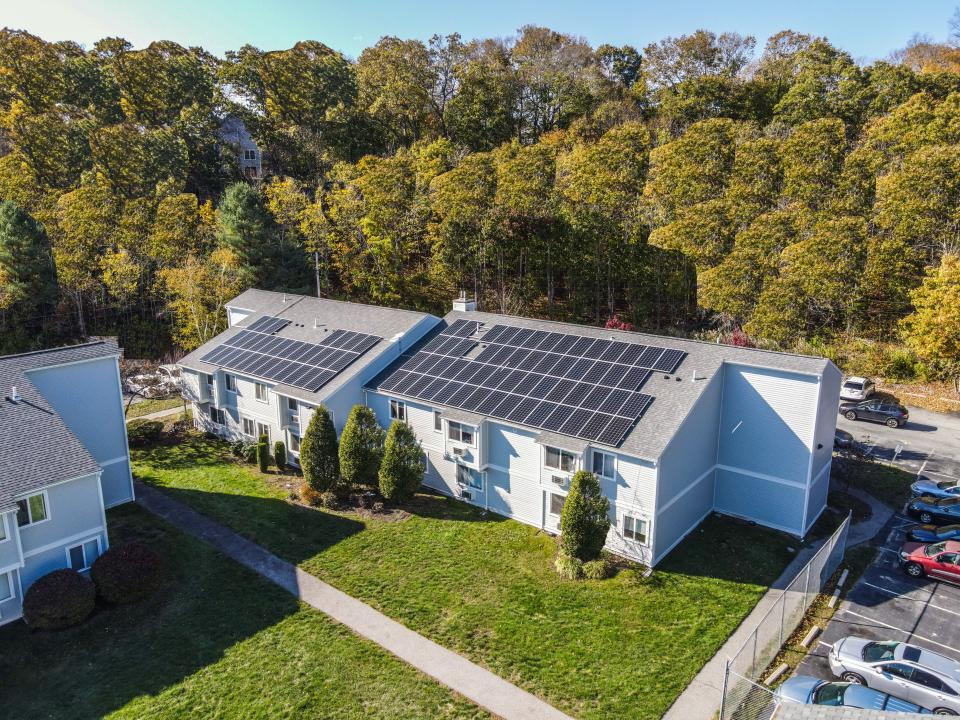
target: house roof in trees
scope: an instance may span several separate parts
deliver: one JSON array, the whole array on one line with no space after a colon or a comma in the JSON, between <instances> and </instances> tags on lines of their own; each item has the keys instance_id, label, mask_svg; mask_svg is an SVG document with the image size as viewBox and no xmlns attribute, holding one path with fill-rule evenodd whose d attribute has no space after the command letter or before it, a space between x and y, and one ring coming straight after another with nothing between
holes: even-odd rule
<instances>
[{"instance_id":1,"label":"house roof in trees","mask_svg":"<svg viewBox=\"0 0 960 720\"><path fill-rule=\"evenodd\" d=\"M12 509L17 498L54 483L100 472L100 468L86 448L30 379L30 371L105 357L119 357L119 348L114 341L103 340L79 345L0 357L0 467L0 513ZM12 398L14 386L19 399Z\"/></svg>"}]
</instances>

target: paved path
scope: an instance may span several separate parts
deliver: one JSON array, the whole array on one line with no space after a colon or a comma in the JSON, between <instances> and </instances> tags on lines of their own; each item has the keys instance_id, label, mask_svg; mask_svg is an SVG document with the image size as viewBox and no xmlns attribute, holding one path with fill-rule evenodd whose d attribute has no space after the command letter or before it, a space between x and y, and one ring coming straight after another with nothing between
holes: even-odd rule
<instances>
[{"instance_id":1,"label":"paved path","mask_svg":"<svg viewBox=\"0 0 960 720\"><path fill-rule=\"evenodd\" d=\"M872 540L894 514L894 510L864 491L852 487L846 490L850 495L865 502L870 506L873 515L868 519L854 524L848 529L847 548Z\"/></svg>"},{"instance_id":2,"label":"paved path","mask_svg":"<svg viewBox=\"0 0 960 720\"><path fill-rule=\"evenodd\" d=\"M181 405L176 407L163 410L135 417L130 417L126 419L128 423L134 420L154 420L184 413L182 405Z\"/></svg>"},{"instance_id":3,"label":"paved path","mask_svg":"<svg viewBox=\"0 0 960 720\"><path fill-rule=\"evenodd\" d=\"M210 544L225 554L282 587L297 597L389 651L414 667L494 714L507 720L572 720L568 716L527 692L457 654L425 638L356 599L338 590L272 554L263 548L150 486L136 482L137 502L151 512Z\"/></svg>"}]
</instances>

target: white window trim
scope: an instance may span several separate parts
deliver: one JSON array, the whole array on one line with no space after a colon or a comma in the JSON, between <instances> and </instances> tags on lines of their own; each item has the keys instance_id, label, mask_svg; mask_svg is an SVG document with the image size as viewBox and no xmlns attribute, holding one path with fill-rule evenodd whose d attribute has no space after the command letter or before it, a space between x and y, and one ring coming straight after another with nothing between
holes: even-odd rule
<instances>
[{"instance_id":1,"label":"white window trim","mask_svg":"<svg viewBox=\"0 0 960 720\"><path fill-rule=\"evenodd\" d=\"M15 513L5 513L0 515L0 530L3 534L3 538L0 538L0 544L3 544L11 539L12 533L7 522L7 516L10 515L15 518Z\"/></svg>"},{"instance_id":2,"label":"white window trim","mask_svg":"<svg viewBox=\"0 0 960 720\"><path fill-rule=\"evenodd\" d=\"M0 573L0 576L7 576L9 589L10 589L10 594L7 598L0 597L0 603L6 602L17 598L16 587L12 577L12 570Z\"/></svg>"},{"instance_id":3,"label":"white window trim","mask_svg":"<svg viewBox=\"0 0 960 720\"><path fill-rule=\"evenodd\" d=\"M260 436L265 434L268 439L268 444L273 443L272 438L271 427L269 423L265 422L255 421L255 428L256 432L255 439L259 440ZM263 426L268 431L265 433L260 433L260 426Z\"/></svg>"},{"instance_id":4,"label":"white window trim","mask_svg":"<svg viewBox=\"0 0 960 720\"><path fill-rule=\"evenodd\" d=\"M444 424L442 415L441 411L437 410L433 410L434 428L434 432L442 434Z\"/></svg>"},{"instance_id":5,"label":"white window trim","mask_svg":"<svg viewBox=\"0 0 960 720\"><path fill-rule=\"evenodd\" d=\"M256 420L250 417L244 415L240 415L240 433L243 437L253 439L257 438L255 434L249 434L244 431L244 422L250 422L253 426L254 433L256 430Z\"/></svg>"},{"instance_id":6,"label":"white window trim","mask_svg":"<svg viewBox=\"0 0 960 720\"><path fill-rule=\"evenodd\" d=\"M624 512L623 521L620 528L623 539L628 542L645 547L649 547L650 539L650 534L651 525L649 516L642 513L638 513ZM628 517L633 519L634 521L641 520L645 523L645 539L641 541L627 536L626 531L626 520Z\"/></svg>"},{"instance_id":7,"label":"white window trim","mask_svg":"<svg viewBox=\"0 0 960 720\"><path fill-rule=\"evenodd\" d=\"M46 488L44 490L14 499L16 503L22 500L27 500L27 511L31 521L23 526L17 526L23 528L32 527L46 523L51 519L51 508L48 494ZM32 513L29 506L29 498L36 496L41 494L44 498L44 504L46 512L46 518L42 520L34 522L32 519Z\"/></svg>"},{"instance_id":8,"label":"white window trim","mask_svg":"<svg viewBox=\"0 0 960 720\"><path fill-rule=\"evenodd\" d=\"M447 428L446 438L451 442L468 447L476 447L477 430L475 426L469 425L458 421L448 420L446 424ZM458 427L462 438L464 428L469 429L472 437L472 441L468 442L451 437L451 431L454 426Z\"/></svg>"},{"instance_id":9,"label":"white window trim","mask_svg":"<svg viewBox=\"0 0 960 720\"><path fill-rule=\"evenodd\" d=\"M234 395L238 394L237 376L229 373L225 373L224 378L224 384L226 392L230 393ZM233 386L231 389L229 379L232 379Z\"/></svg>"},{"instance_id":10,"label":"white window trim","mask_svg":"<svg viewBox=\"0 0 960 720\"><path fill-rule=\"evenodd\" d=\"M255 381L255 393L254 393L256 401L265 404L269 404L269 389L267 385L258 381ZM261 399L259 390L262 386L263 389L264 397Z\"/></svg>"},{"instance_id":11,"label":"white window trim","mask_svg":"<svg viewBox=\"0 0 960 720\"><path fill-rule=\"evenodd\" d=\"M554 513L552 510L552 496L556 495L564 498L564 503L567 496L567 491L556 492L551 489L546 493L550 496L547 500L547 513L549 517L553 517L557 518L561 517L561 513Z\"/></svg>"},{"instance_id":12,"label":"white window trim","mask_svg":"<svg viewBox=\"0 0 960 720\"><path fill-rule=\"evenodd\" d=\"M543 445L542 466L552 472L561 473L565 473L571 475L577 471L577 467L579 463L580 454L575 452L552 446ZM556 450L560 454L562 466L562 457L565 453L573 458L572 469L566 470L561 467L554 467L547 464L547 450Z\"/></svg>"},{"instance_id":13,"label":"white window trim","mask_svg":"<svg viewBox=\"0 0 960 720\"><path fill-rule=\"evenodd\" d=\"M608 476L597 473L597 477L609 480L615 480L617 476L617 455L603 450L593 449L591 460L592 461L594 456L598 455L612 458L613 461L612 476ZM593 470L591 462L591 471ZM601 462L601 467L604 465Z\"/></svg>"},{"instance_id":14,"label":"white window trim","mask_svg":"<svg viewBox=\"0 0 960 720\"><path fill-rule=\"evenodd\" d=\"M288 452L293 454L299 457L300 451L298 446L298 449L293 449L291 441L291 438L297 438L298 442L302 442L302 437L292 432L288 428L287 432L287 436L288 434L286 448Z\"/></svg>"},{"instance_id":15,"label":"white window trim","mask_svg":"<svg viewBox=\"0 0 960 720\"><path fill-rule=\"evenodd\" d=\"M406 402L395 398L390 398L388 407L389 409L389 415L391 420L398 420L402 422L407 422L408 418ZM394 415L394 407L398 407L398 415ZM402 417L398 416L402 414Z\"/></svg>"},{"instance_id":16,"label":"white window trim","mask_svg":"<svg viewBox=\"0 0 960 720\"><path fill-rule=\"evenodd\" d=\"M67 563L66 567L71 569L70 558L70 551L75 548L80 547L82 552L83 546L87 543L95 540L97 544L97 558L103 553L100 535L96 535L81 541L65 547L65 552ZM92 562L91 565L85 567L77 572L88 572L92 566ZM84 555L84 562L86 562L86 558Z\"/></svg>"}]
</instances>

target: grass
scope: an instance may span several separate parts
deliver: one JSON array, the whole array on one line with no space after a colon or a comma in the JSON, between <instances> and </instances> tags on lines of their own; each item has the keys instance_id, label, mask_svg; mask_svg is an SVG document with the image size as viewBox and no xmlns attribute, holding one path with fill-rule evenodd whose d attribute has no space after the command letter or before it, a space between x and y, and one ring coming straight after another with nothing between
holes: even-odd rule
<instances>
[{"instance_id":1,"label":"grass","mask_svg":"<svg viewBox=\"0 0 960 720\"><path fill-rule=\"evenodd\" d=\"M126 417L128 420L140 417L152 413L179 407L183 408L183 400L177 396L173 398L155 399L147 399L132 403L127 410Z\"/></svg>"},{"instance_id":2,"label":"grass","mask_svg":"<svg viewBox=\"0 0 960 720\"><path fill-rule=\"evenodd\" d=\"M844 472L844 480L834 480L834 487L843 487L845 478L849 477L851 487L855 487L868 493L893 508L900 509L910 497L910 485L916 479L915 475L900 468L877 461L871 462L867 461L845 460L850 466L850 470Z\"/></svg>"},{"instance_id":3,"label":"grass","mask_svg":"<svg viewBox=\"0 0 960 720\"><path fill-rule=\"evenodd\" d=\"M289 503L282 483L230 458L223 444L193 436L178 445L136 452L133 472L143 479L430 638L461 653L573 715L585 718L659 718L702 666L714 654L788 562L795 539L756 526L727 519L710 518L645 580L637 569L627 569L608 581L561 581L553 570L554 539L531 527L495 516L450 499L420 494L404 508L412 514L403 521L387 521L309 509Z\"/></svg>"},{"instance_id":4,"label":"grass","mask_svg":"<svg viewBox=\"0 0 960 720\"><path fill-rule=\"evenodd\" d=\"M487 717L482 711L366 640L357 637L316 610L300 605L292 596L200 542L185 535L133 505L109 511L110 539L138 538L146 540L164 556L167 580L164 591L138 604L102 609L80 626L57 633L31 633L21 621L0 628L0 702L4 718L38 718L72 720L91 718L335 718L339 719L432 717L453 718Z\"/></svg>"}]
</instances>

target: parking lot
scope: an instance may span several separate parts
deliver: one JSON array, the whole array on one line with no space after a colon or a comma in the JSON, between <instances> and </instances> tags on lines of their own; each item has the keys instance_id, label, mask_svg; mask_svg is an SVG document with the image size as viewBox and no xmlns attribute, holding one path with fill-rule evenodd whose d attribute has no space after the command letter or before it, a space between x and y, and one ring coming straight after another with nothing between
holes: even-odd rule
<instances>
[{"instance_id":1,"label":"parking lot","mask_svg":"<svg viewBox=\"0 0 960 720\"><path fill-rule=\"evenodd\" d=\"M813 650L799 666L797 673L829 679L833 677L827 662L827 653L835 642L849 634L877 640L906 641L960 661L960 587L926 578L918 579L910 578L900 569L898 551L905 539L904 529L916 521L897 511L876 538L879 548L876 558L848 593ZM960 479L960 461L940 457L935 453L920 455L912 452L906 457L898 457L894 462L902 467L937 480ZM889 462L893 459L891 449L883 446L877 454Z\"/></svg>"}]
</instances>

